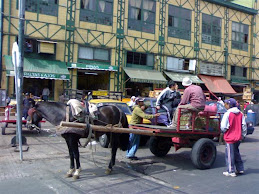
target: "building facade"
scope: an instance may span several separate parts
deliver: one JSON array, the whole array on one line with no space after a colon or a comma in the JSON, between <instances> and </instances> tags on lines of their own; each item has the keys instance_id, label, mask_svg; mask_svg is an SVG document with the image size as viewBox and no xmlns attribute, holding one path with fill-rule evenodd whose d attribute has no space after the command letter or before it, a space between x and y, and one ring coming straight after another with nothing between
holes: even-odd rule
<instances>
[{"instance_id":1,"label":"building facade","mask_svg":"<svg viewBox=\"0 0 259 194\"><path fill-rule=\"evenodd\" d=\"M252 9L223 0L88 0L26 0L25 27L25 38L24 49L25 53L24 72L24 91L40 96L43 87L48 87L51 91L51 98L57 101L64 88L65 89L122 91L127 95L147 95L149 90L165 86L167 78L180 82L183 77L187 75L192 78L194 83L204 84L208 87L208 83L198 75L206 75L209 80L220 88L224 87L224 82L220 82L218 78L228 81L237 92L242 92L244 86L251 85L255 95L259 89L259 41L258 37L259 27L256 20L259 20L257 2L252 3ZM7 88L9 96L14 95L14 83L13 70L11 61L12 45L18 34L18 0L1 0L2 17L2 36L1 88Z\"/></svg>"}]
</instances>

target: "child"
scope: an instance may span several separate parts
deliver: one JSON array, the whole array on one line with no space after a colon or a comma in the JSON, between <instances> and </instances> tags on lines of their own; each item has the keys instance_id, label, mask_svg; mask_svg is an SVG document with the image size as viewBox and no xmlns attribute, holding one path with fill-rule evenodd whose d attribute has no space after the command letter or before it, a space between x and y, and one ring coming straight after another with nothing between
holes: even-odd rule
<instances>
[{"instance_id":1,"label":"child","mask_svg":"<svg viewBox=\"0 0 259 194\"><path fill-rule=\"evenodd\" d=\"M224 134L224 139L226 143L225 155L227 170L228 171L222 173L226 176L236 177L236 174L243 174L244 172L244 167L239 150L240 141L245 137L247 128L244 116L241 111L237 108L237 104L235 99L231 98L226 100L225 101L225 105L226 109L228 109L226 113L223 116L221 123L221 130Z\"/></svg>"}]
</instances>

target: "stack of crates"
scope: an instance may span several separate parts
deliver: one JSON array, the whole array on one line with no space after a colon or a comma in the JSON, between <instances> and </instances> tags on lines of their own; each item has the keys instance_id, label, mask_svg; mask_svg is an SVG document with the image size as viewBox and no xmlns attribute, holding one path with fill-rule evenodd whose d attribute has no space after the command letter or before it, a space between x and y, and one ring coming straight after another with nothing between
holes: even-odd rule
<instances>
[{"instance_id":1,"label":"stack of crates","mask_svg":"<svg viewBox=\"0 0 259 194\"><path fill-rule=\"evenodd\" d=\"M244 88L243 91L243 100L247 101L251 101L252 100L252 96L253 94L251 89L252 88L248 86Z\"/></svg>"}]
</instances>

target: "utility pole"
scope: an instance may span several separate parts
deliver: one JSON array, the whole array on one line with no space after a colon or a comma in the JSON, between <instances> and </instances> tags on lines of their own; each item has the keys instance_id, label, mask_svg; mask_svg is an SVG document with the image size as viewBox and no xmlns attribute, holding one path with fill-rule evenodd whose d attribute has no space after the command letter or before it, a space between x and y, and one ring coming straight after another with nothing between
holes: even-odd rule
<instances>
[{"instance_id":1,"label":"utility pole","mask_svg":"<svg viewBox=\"0 0 259 194\"><path fill-rule=\"evenodd\" d=\"M22 104L23 82L23 74L24 54L24 48L23 50L24 44L24 31L25 11L25 0L19 0L19 25L18 44L18 52L14 52L13 56L15 61L14 65L15 67L15 89L16 93L17 109L17 128L19 143L20 156L20 160L23 160L22 140L22 108L21 110ZM17 132L16 135L17 137Z\"/></svg>"}]
</instances>

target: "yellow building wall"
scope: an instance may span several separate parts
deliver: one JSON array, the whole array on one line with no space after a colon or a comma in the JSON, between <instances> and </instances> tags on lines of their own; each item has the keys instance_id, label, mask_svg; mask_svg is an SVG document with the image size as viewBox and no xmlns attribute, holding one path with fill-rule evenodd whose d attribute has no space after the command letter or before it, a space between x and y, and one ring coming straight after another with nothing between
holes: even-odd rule
<instances>
[{"instance_id":1,"label":"yellow building wall","mask_svg":"<svg viewBox=\"0 0 259 194\"><path fill-rule=\"evenodd\" d=\"M194 41L195 11L194 13L195 0L181 1L169 0L166 6L165 29L164 61L166 66L166 56L173 56L181 58L195 58L195 53L193 49L194 45ZM225 7L209 3L204 1L200 1L200 6L201 10L200 17L200 33L199 37L200 43L200 60L204 60L208 62L223 64L225 59L224 54L224 15ZM117 22L117 18L118 0L114 0L113 7L113 24L110 26L80 21L80 1L76 1L75 24L76 27L74 39L73 62L77 62L78 56L78 46L82 46L105 47L111 49L111 65L115 65L115 57ZM68 2L67 0L59 0L60 5L58 11L59 17L51 16L29 12L26 12L26 19L31 20L25 27L25 34L34 39L42 39L49 38L54 41L57 41L56 48L56 59L64 61L65 42L66 34L65 28L66 22L67 11L66 7ZM149 52L154 54L155 67L157 68L158 64L156 58L159 51L158 41L159 37L159 20L160 2L156 0L156 18L155 33L152 34L128 29L128 12L129 0L125 0L125 12L124 29L125 37L123 41L123 49L131 52L133 48L137 52ZM184 8L191 10L192 15L191 22L191 41L168 37L167 29L168 25L168 10L169 4L177 6L181 5ZM234 10L229 9L229 17L231 18L229 24L229 40L228 45L229 49L228 66L228 80L230 77L230 65L233 65L249 67L250 57L250 45L247 52L237 50L231 48L232 22L240 22L249 25L249 32L251 32L251 16ZM217 17L221 17L221 46L216 46L202 43L202 13L208 14L212 14ZM11 0L12 5L10 14L17 18L11 18L10 32L9 29L9 24L7 19L4 20L3 55L11 52L11 46L14 39L14 35L18 35L18 21L17 16L18 12L16 8L16 0ZM253 79L259 80L259 40L255 37L254 42L255 47L254 54L257 58L253 64L253 68L258 68L252 76ZM77 70L71 70L72 89L76 89L77 85ZM110 89L114 91L115 72L110 73ZM4 11L5 16L9 14L9 0L4 0ZM2 87L6 87L6 79L3 72L3 79L1 83ZM13 34L10 37L10 48L8 52L8 37L7 33ZM257 24L255 28L256 33L259 32L259 25ZM257 23L259 23L259 16L257 15ZM56 82L55 88L60 88ZM57 90L55 96L59 94L59 89ZM3 70L5 68L3 63Z\"/></svg>"},{"instance_id":2,"label":"yellow building wall","mask_svg":"<svg viewBox=\"0 0 259 194\"><path fill-rule=\"evenodd\" d=\"M59 96L63 93L63 89L67 86L65 85L66 83L64 81L60 80L55 80L54 85L55 90L54 97L54 101L59 101Z\"/></svg>"},{"instance_id":3,"label":"yellow building wall","mask_svg":"<svg viewBox=\"0 0 259 194\"><path fill-rule=\"evenodd\" d=\"M259 38L258 40L259 34L259 17L258 13L255 17L255 24L253 30L254 36L255 36L253 40L254 40L254 60L252 62L253 71L252 72L252 79L257 81L258 84L259 80ZM255 2L254 8L257 10L259 9L259 5L258 2ZM255 88L258 90L259 90L259 87Z\"/></svg>"}]
</instances>

